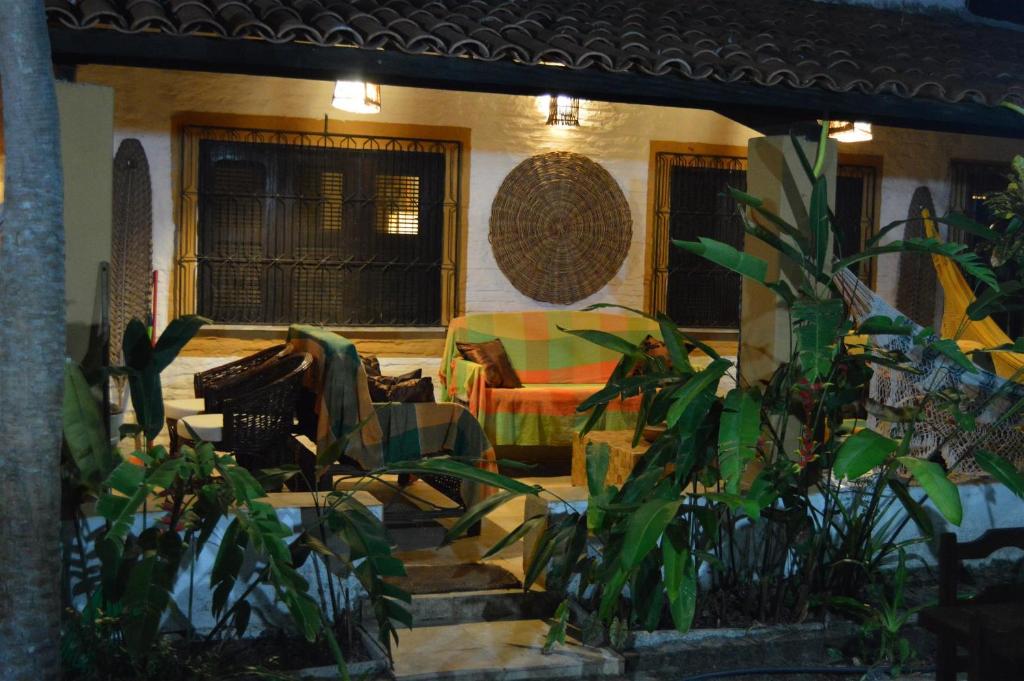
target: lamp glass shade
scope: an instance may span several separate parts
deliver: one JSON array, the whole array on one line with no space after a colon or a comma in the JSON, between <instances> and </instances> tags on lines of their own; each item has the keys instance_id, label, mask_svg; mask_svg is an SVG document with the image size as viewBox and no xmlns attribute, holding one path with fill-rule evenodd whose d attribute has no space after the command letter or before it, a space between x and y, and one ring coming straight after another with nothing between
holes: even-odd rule
<instances>
[{"instance_id":1,"label":"lamp glass shade","mask_svg":"<svg viewBox=\"0 0 1024 681\"><path fill-rule=\"evenodd\" d=\"M549 98L549 108L548 112L547 125L566 126L579 126L580 122L579 118L580 100L575 97L564 95L551 95Z\"/></svg>"},{"instance_id":2,"label":"lamp glass shade","mask_svg":"<svg viewBox=\"0 0 1024 681\"><path fill-rule=\"evenodd\" d=\"M332 104L336 108L353 113L366 114L375 114L381 111L381 88L379 84L368 83L361 81L340 81L336 82Z\"/></svg>"},{"instance_id":3,"label":"lamp glass shade","mask_svg":"<svg viewBox=\"0 0 1024 681\"><path fill-rule=\"evenodd\" d=\"M841 143L851 143L871 141L873 137L871 124L866 122L829 121L829 137Z\"/></svg>"}]
</instances>

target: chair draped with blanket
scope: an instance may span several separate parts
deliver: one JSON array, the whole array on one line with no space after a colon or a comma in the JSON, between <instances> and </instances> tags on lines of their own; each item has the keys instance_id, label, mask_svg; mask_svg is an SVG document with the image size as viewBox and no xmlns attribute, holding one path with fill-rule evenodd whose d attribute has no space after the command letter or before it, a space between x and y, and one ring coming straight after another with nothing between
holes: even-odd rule
<instances>
[{"instance_id":1,"label":"chair draped with blanket","mask_svg":"<svg viewBox=\"0 0 1024 681\"><path fill-rule=\"evenodd\" d=\"M496 471L494 450L478 423L468 411L456 404L427 402L405 403L372 403L365 368L353 343L340 335L309 325L291 325L287 339L296 352L308 352L312 357L312 366L305 376L303 406L300 411L299 431L312 441L316 453L323 453L341 440L341 453L364 470L373 470L387 464L446 454L458 457L486 470ZM492 492L489 487L472 481L434 480L448 497L464 508L470 507Z\"/></svg>"}]
</instances>

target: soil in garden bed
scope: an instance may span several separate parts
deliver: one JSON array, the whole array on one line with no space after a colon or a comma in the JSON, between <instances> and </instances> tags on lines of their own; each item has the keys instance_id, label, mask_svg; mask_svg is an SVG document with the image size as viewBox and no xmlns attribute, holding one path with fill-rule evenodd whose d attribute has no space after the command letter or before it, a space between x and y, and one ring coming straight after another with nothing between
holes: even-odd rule
<instances>
[{"instance_id":1,"label":"soil in garden bed","mask_svg":"<svg viewBox=\"0 0 1024 681\"><path fill-rule=\"evenodd\" d=\"M67 681L126 681L144 678L150 681L220 681L227 678L236 681L265 681L269 678L278 679L299 678L297 671L313 667L332 666L336 663L325 641L309 642L304 639L280 634L257 638L213 641L172 641L169 636L158 643L143 669L134 668L123 649L99 656L101 668L73 671L65 660L63 678ZM346 634L338 634L338 642L348 665L372 659L359 633L353 630L352 642L348 642Z\"/></svg>"},{"instance_id":2,"label":"soil in garden bed","mask_svg":"<svg viewBox=\"0 0 1024 681\"><path fill-rule=\"evenodd\" d=\"M202 658L214 658L227 661L240 672L249 667L256 671L289 672L312 667L331 666L336 663L325 641L309 642L301 638L278 636L268 636L259 638L216 642L188 650L189 654ZM345 636L339 636L338 641L346 662L350 664L371 659L359 634L353 631L352 642L347 641ZM265 679L265 676L243 676L238 679Z\"/></svg>"}]
</instances>

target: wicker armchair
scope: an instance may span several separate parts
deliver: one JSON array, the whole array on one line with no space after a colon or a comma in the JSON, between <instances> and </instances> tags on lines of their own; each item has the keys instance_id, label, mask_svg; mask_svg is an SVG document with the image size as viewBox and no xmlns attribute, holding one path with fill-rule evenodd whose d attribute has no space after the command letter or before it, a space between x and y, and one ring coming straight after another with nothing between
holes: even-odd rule
<instances>
[{"instance_id":1,"label":"wicker armchair","mask_svg":"<svg viewBox=\"0 0 1024 681\"><path fill-rule=\"evenodd\" d=\"M285 356L289 350L289 345L279 344L232 362L194 374L194 391L195 399L181 399L164 401L165 418L172 452L177 452L179 444L177 424L180 419L190 415L215 412L220 410L206 399L206 394L216 387L237 378L243 374L259 367L271 360Z\"/></svg>"},{"instance_id":2,"label":"wicker armchair","mask_svg":"<svg viewBox=\"0 0 1024 681\"><path fill-rule=\"evenodd\" d=\"M252 470L276 466L291 460L288 442L293 430L298 398L304 375L313 362L309 353L287 355L220 385L207 396L220 413L199 416L218 421L206 434L197 427L196 432L211 439L220 435L216 441L218 450L233 452L240 465ZM181 424L186 432L179 428L179 436L186 437L197 417L186 417Z\"/></svg>"},{"instance_id":3,"label":"wicker armchair","mask_svg":"<svg viewBox=\"0 0 1024 681\"><path fill-rule=\"evenodd\" d=\"M194 379L194 393L196 398L204 398L209 388L233 379L252 370L277 357L283 357L288 353L289 347L286 343L270 347L248 356L195 374Z\"/></svg>"}]
</instances>

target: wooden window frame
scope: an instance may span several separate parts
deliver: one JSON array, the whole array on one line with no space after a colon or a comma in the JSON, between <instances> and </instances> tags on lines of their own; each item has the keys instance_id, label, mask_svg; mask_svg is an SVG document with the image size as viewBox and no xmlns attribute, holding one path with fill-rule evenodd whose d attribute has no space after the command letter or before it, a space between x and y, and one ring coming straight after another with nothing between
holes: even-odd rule
<instances>
[{"instance_id":1,"label":"wooden window frame","mask_svg":"<svg viewBox=\"0 0 1024 681\"><path fill-rule=\"evenodd\" d=\"M209 128L266 130L295 136L323 134L384 137L458 143L460 151L455 161L460 169L455 207L445 215L441 270L441 326L431 333L431 327L379 327L379 334L376 327L330 327L368 338L390 338L395 330L408 331L418 337L441 334L451 319L463 313L465 306L471 131L467 128L383 123L370 123L210 113L183 113L174 117L172 123L172 157L177 165L172 170L173 194L175 198L175 252L170 284L171 292L170 317L196 313L197 306L198 203L195 199L195 186L198 181L199 142L207 137L189 134L190 130ZM214 329L223 328L250 334L276 336L281 330L278 326L269 324L253 325L214 325Z\"/></svg>"},{"instance_id":2,"label":"wooden window frame","mask_svg":"<svg viewBox=\"0 0 1024 681\"><path fill-rule=\"evenodd\" d=\"M658 223L658 213L665 207L657 205L657 186L660 181L658 159L661 154L685 154L690 155L747 158L747 147L732 145L720 145L691 142L651 141L650 148L648 178L645 273L644 278L644 309L651 314L664 312L667 298L668 278L668 225ZM838 165L872 167L875 171L873 222L866 233L862 233L862 243L877 233L879 226L883 181L883 157L879 155L840 152L837 161ZM872 262L867 275L869 286L875 287L877 273Z\"/></svg>"}]
</instances>

